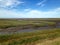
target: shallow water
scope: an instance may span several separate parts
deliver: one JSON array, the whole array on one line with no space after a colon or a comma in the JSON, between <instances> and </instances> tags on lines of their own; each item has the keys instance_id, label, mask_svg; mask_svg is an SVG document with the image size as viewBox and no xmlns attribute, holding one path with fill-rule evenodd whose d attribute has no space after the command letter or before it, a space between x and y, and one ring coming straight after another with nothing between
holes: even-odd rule
<instances>
[{"instance_id":1,"label":"shallow water","mask_svg":"<svg viewBox=\"0 0 60 45\"><path fill-rule=\"evenodd\" d=\"M18 33L29 32L33 32L39 30L44 30L48 29L52 29L54 28L46 27L39 27L41 28L33 29L26 29L14 31L9 31L11 32L7 31L8 32L4 31L6 32L0 32L0 34L9 34ZM59 26L58 28L60 28Z\"/></svg>"},{"instance_id":2,"label":"shallow water","mask_svg":"<svg viewBox=\"0 0 60 45\"><path fill-rule=\"evenodd\" d=\"M49 26L36 28L32 29L34 28L26 29L19 30L11 31L13 30L9 31L1 31L0 34L7 34L18 33L27 32L31 32L39 30L43 30L56 28L60 28L60 23L59 23L55 26L57 27L49 27Z\"/></svg>"}]
</instances>

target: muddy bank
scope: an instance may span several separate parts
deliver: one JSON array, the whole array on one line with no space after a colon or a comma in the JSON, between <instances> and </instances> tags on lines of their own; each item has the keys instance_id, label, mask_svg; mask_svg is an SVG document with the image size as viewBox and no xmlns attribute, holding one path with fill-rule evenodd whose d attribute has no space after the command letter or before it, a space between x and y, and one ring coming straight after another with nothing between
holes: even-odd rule
<instances>
[{"instance_id":1,"label":"muddy bank","mask_svg":"<svg viewBox=\"0 0 60 45\"><path fill-rule=\"evenodd\" d=\"M0 30L0 34L6 34L17 33L28 32L30 32L38 30L42 30L49 29L53 29L50 27L41 27L37 28L32 28L22 29L16 28L18 29L15 28L3 29Z\"/></svg>"},{"instance_id":2,"label":"muddy bank","mask_svg":"<svg viewBox=\"0 0 60 45\"><path fill-rule=\"evenodd\" d=\"M16 27L12 27L4 29L0 29L0 34L6 34L17 33L26 32L30 32L38 30L42 30L55 28L60 28L60 22L57 22L59 23L55 23L57 24L53 26L46 25L46 26L39 27L41 26L36 26L34 27L30 25L23 26L21 27L22 26Z\"/></svg>"}]
</instances>

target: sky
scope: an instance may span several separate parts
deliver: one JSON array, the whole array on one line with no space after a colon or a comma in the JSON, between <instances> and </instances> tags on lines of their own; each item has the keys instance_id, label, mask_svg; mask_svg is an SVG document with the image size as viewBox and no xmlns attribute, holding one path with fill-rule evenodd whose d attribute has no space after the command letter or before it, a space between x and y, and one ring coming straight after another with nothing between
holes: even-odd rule
<instances>
[{"instance_id":1,"label":"sky","mask_svg":"<svg viewBox=\"0 0 60 45\"><path fill-rule=\"evenodd\" d=\"M60 0L0 0L0 18L60 18Z\"/></svg>"}]
</instances>

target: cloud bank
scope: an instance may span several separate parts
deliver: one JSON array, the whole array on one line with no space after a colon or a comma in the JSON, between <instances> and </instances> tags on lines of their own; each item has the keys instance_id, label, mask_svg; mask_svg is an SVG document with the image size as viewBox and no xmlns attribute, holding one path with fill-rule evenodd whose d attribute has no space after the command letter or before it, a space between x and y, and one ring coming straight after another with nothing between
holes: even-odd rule
<instances>
[{"instance_id":1,"label":"cloud bank","mask_svg":"<svg viewBox=\"0 0 60 45\"><path fill-rule=\"evenodd\" d=\"M0 18L60 18L60 8L57 8L49 11L47 11L43 12L45 11L34 10L30 9L26 9L22 12L19 12L12 10L13 11L9 10L2 10L1 8L0 13ZM26 11L25 12L25 10L26 10Z\"/></svg>"}]
</instances>

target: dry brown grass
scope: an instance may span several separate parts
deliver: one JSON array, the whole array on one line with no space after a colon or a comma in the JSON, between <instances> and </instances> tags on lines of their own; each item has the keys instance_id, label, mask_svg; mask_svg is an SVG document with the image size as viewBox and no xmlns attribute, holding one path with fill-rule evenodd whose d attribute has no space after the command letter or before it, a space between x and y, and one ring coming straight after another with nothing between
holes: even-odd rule
<instances>
[{"instance_id":1,"label":"dry brown grass","mask_svg":"<svg viewBox=\"0 0 60 45\"><path fill-rule=\"evenodd\" d=\"M38 45L60 45L60 37L52 40L46 40L41 43L35 44Z\"/></svg>"}]
</instances>

